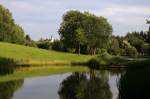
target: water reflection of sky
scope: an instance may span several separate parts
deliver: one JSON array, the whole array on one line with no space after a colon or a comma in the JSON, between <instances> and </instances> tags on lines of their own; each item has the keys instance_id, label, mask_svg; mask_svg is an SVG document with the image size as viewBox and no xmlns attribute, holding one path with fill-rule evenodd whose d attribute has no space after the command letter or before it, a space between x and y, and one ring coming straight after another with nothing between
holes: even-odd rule
<instances>
[{"instance_id":1,"label":"water reflection of sky","mask_svg":"<svg viewBox=\"0 0 150 99\"><path fill-rule=\"evenodd\" d=\"M57 93L59 86L59 85L63 79L64 79L71 74L64 74L62 75L56 75L45 77L30 78L25 80L24 83L24 84L20 90L19 90L14 94L14 98L12 99L59 99L59 97Z\"/></svg>"},{"instance_id":2,"label":"water reflection of sky","mask_svg":"<svg viewBox=\"0 0 150 99\"><path fill-rule=\"evenodd\" d=\"M25 79L24 82L23 86L17 91L15 93L13 99L59 99L58 92L59 87L61 82L66 78L71 75L71 73L67 73L65 74L55 75L44 77L40 77ZM111 90L113 94L113 99L116 99L118 94L118 91L116 85L117 76L113 75L110 75L110 72L109 75L109 82L108 82L110 86Z\"/></svg>"},{"instance_id":3,"label":"water reflection of sky","mask_svg":"<svg viewBox=\"0 0 150 99\"><path fill-rule=\"evenodd\" d=\"M118 77L115 75L111 76L109 78L109 84L111 88L111 92L113 93L113 99L117 99L118 95L119 91L118 93L117 83Z\"/></svg>"}]
</instances>

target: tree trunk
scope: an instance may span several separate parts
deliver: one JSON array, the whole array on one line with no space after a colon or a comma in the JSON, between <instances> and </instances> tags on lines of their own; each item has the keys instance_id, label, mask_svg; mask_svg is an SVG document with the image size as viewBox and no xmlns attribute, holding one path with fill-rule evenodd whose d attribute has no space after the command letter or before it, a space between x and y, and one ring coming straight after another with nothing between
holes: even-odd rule
<instances>
[{"instance_id":1,"label":"tree trunk","mask_svg":"<svg viewBox=\"0 0 150 99\"><path fill-rule=\"evenodd\" d=\"M78 55L80 55L80 45L79 43L78 50Z\"/></svg>"},{"instance_id":2,"label":"tree trunk","mask_svg":"<svg viewBox=\"0 0 150 99\"><path fill-rule=\"evenodd\" d=\"M90 52L93 57L93 49L92 47Z\"/></svg>"},{"instance_id":3,"label":"tree trunk","mask_svg":"<svg viewBox=\"0 0 150 99\"><path fill-rule=\"evenodd\" d=\"M93 48L93 55L97 54L96 53L96 48Z\"/></svg>"},{"instance_id":4,"label":"tree trunk","mask_svg":"<svg viewBox=\"0 0 150 99\"><path fill-rule=\"evenodd\" d=\"M96 54L96 48L90 48L90 53L92 56Z\"/></svg>"}]
</instances>

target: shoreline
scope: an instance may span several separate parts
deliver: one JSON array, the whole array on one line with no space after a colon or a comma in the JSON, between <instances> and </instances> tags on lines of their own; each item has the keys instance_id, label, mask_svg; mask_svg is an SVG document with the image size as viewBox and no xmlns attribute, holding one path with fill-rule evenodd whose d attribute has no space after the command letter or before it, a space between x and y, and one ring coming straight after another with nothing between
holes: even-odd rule
<instances>
[{"instance_id":1,"label":"shoreline","mask_svg":"<svg viewBox=\"0 0 150 99\"><path fill-rule=\"evenodd\" d=\"M14 80L23 79L32 77L45 76L57 74L59 74L71 72L83 72L88 71L88 68L84 66L68 66L64 65L66 66L38 66L40 67L36 66L38 67L33 66L29 67L22 67L15 70L14 73L6 75L0 76L0 82L6 82Z\"/></svg>"}]
</instances>

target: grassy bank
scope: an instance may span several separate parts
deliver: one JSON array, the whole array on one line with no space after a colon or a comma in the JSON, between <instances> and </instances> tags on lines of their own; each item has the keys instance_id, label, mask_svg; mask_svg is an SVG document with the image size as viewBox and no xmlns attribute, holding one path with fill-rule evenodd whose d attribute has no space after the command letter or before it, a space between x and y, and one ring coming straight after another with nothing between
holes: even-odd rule
<instances>
[{"instance_id":1,"label":"grassy bank","mask_svg":"<svg viewBox=\"0 0 150 99\"><path fill-rule=\"evenodd\" d=\"M15 70L16 71L12 74L6 75L4 76L0 76L0 82L4 82L14 80L23 79L29 77L43 76L55 74L58 74L70 72L81 72L89 70L87 69L89 68L78 66L73 66L75 67L71 66L73 67L69 66L47 66L39 67L41 66L37 67L34 67L33 66L26 68L22 68Z\"/></svg>"},{"instance_id":2,"label":"grassy bank","mask_svg":"<svg viewBox=\"0 0 150 99\"><path fill-rule=\"evenodd\" d=\"M141 67L150 66L150 58L147 58L143 57L145 58L139 57L137 58L133 57L135 58L129 57L113 56L112 56L107 53L106 53L102 55L100 55L97 57L92 58L88 63L89 67L92 68L98 69L102 67L102 68L104 67L119 68L121 67L126 68L133 68L131 67L135 68L133 67L137 68Z\"/></svg>"},{"instance_id":3,"label":"grassy bank","mask_svg":"<svg viewBox=\"0 0 150 99\"><path fill-rule=\"evenodd\" d=\"M103 54L98 56L91 59L88 63L89 67L95 69L97 69L107 67L124 67L124 64L129 63L127 62L131 62L129 60L122 57L112 56L107 53L105 53Z\"/></svg>"},{"instance_id":4,"label":"grassy bank","mask_svg":"<svg viewBox=\"0 0 150 99\"><path fill-rule=\"evenodd\" d=\"M37 48L30 47L19 45L7 43L4 43L0 42L0 57L9 58L14 59L18 64L25 65L23 64L28 65L28 64L33 65L39 65L37 64L44 65L53 65L62 64L64 65L74 63L87 62L90 58L91 60L91 56L85 55L80 55L80 56L76 54L72 54L63 52L59 52L50 50L46 50Z\"/></svg>"}]
</instances>

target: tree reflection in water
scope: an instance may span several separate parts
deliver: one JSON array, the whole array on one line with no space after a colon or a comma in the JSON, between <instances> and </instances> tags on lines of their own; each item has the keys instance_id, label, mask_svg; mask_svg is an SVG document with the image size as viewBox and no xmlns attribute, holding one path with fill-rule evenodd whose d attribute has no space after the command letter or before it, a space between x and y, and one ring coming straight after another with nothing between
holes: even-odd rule
<instances>
[{"instance_id":1,"label":"tree reflection in water","mask_svg":"<svg viewBox=\"0 0 150 99\"><path fill-rule=\"evenodd\" d=\"M0 85L0 99L12 99L14 92L23 85L23 80L17 80L15 81L5 82L1 82Z\"/></svg>"},{"instance_id":2,"label":"tree reflection in water","mask_svg":"<svg viewBox=\"0 0 150 99\"><path fill-rule=\"evenodd\" d=\"M134 69L130 70L127 70L127 72L121 76L121 80L120 78L118 89L119 89L119 94L118 99L149 99L150 97L150 77L149 79L150 71L150 67L146 67L144 68L136 69L132 70Z\"/></svg>"},{"instance_id":3,"label":"tree reflection in water","mask_svg":"<svg viewBox=\"0 0 150 99\"><path fill-rule=\"evenodd\" d=\"M60 97L60 99L112 99L112 94L110 90L110 87L108 83L108 76L104 75L96 75L96 74L93 70L92 72L91 70L90 75L88 75L85 73L74 73L63 81L60 86L60 88L58 92L58 93Z\"/></svg>"}]
</instances>

